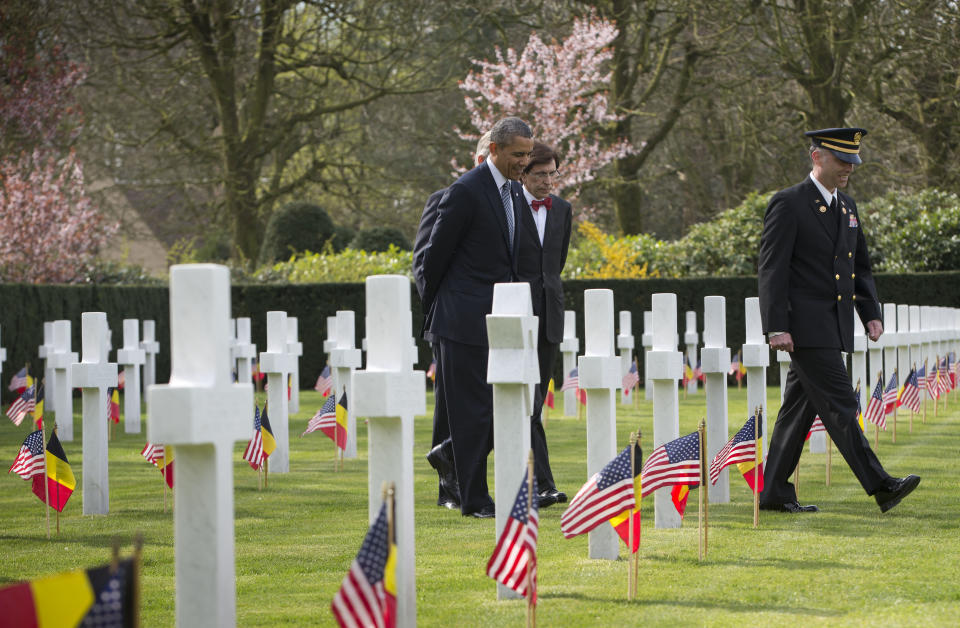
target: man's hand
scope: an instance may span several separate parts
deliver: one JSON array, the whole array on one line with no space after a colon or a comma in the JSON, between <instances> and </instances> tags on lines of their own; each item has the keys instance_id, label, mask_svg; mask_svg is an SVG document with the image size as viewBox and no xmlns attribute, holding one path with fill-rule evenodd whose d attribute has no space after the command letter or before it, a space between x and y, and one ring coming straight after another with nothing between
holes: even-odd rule
<instances>
[{"instance_id":1,"label":"man's hand","mask_svg":"<svg viewBox=\"0 0 960 628\"><path fill-rule=\"evenodd\" d=\"M769 339L769 344L772 349L781 351L792 352L794 348L791 334L788 332L784 332L784 333L773 336Z\"/></svg>"},{"instance_id":2,"label":"man's hand","mask_svg":"<svg viewBox=\"0 0 960 628\"><path fill-rule=\"evenodd\" d=\"M867 323L867 335L871 341L876 342L883 333L883 326L881 320L872 320Z\"/></svg>"}]
</instances>

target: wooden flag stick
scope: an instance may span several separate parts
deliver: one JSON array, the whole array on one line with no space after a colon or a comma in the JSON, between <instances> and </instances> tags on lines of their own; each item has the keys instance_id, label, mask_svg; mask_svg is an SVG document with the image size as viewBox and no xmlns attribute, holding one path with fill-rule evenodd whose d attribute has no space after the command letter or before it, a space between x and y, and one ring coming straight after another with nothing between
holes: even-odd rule
<instances>
[{"instance_id":1,"label":"wooden flag stick","mask_svg":"<svg viewBox=\"0 0 960 628\"><path fill-rule=\"evenodd\" d=\"M752 492L753 492L753 523L755 530L759 525L759 492L757 489L759 485L759 465L761 462L761 445L759 427L762 418L760 414L761 408L758 406L755 410L755 435L755 463L753 469L753 474L754 480Z\"/></svg>"},{"instance_id":2,"label":"wooden flag stick","mask_svg":"<svg viewBox=\"0 0 960 628\"><path fill-rule=\"evenodd\" d=\"M925 358L924 363L925 368L924 369L924 383L923 381L925 395L924 393L923 398L923 408L922 423L926 424L925 423L926 416L927 412L927 397L929 396L930 392L927 385L927 378L926 376L928 372L927 368L929 359Z\"/></svg>"},{"instance_id":3,"label":"wooden flag stick","mask_svg":"<svg viewBox=\"0 0 960 628\"><path fill-rule=\"evenodd\" d=\"M524 550L527 552L526 581L526 589L527 611L526 617L528 628L535 628L536 624L536 608L534 602L533 566L535 562L536 558L528 547ZM534 471L533 465L534 461L532 449L528 450L527 471L527 509L528 517L532 510Z\"/></svg>"},{"instance_id":4,"label":"wooden flag stick","mask_svg":"<svg viewBox=\"0 0 960 628\"><path fill-rule=\"evenodd\" d=\"M627 599L630 600L634 599L634 559L633 548L635 536L633 509L630 508L628 518L628 588ZM635 447L637 440L637 434L632 432L629 439L630 447L630 470L632 478L635 465ZM635 483L635 476L633 480Z\"/></svg>"},{"instance_id":5,"label":"wooden flag stick","mask_svg":"<svg viewBox=\"0 0 960 628\"><path fill-rule=\"evenodd\" d=\"M897 416L897 400L895 400L893 404L893 415L892 438L892 442L896 443ZM899 384L899 376L898 372L896 368L894 368L893 372Z\"/></svg>"},{"instance_id":6,"label":"wooden flag stick","mask_svg":"<svg viewBox=\"0 0 960 628\"><path fill-rule=\"evenodd\" d=\"M49 504L49 489L47 464L46 447L45 426L41 426L41 444L43 455L43 478L45 498L44 501L44 507L46 519L46 530L48 541L50 538ZM54 426L54 431L57 429Z\"/></svg>"},{"instance_id":7,"label":"wooden flag stick","mask_svg":"<svg viewBox=\"0 0 960 628\"><path fill-rule=\"evenodd\" d=\"M269 462L268 457L263 460L264 478L264 488L268 487Z\"/></svg>"},{"instance_id":8,"label":"wooden flag stick","mask_svg":"<svg viewBox=\"0 0 960 628\"><path fill-rule=\"evenodd\" d=\"M699 500L699 511L700 527L702 531L699 557L701 561L706 557L708 546L708 496L707 477L706 454L705 421L702 417L698 430L699 434L700 483Z\"/></svg>"},{"instance_id":9,"label":"wooden flag stick","mask_svg":"<svg viewBox=\"0 0 960 628\"><path fill-rule=\"evenodd\" d=\"M825 486L830 486L831 478L831 468L832 446L832 440L828 433L826 435L826 459L825 482Z\"/></svg>"}]
</instances>

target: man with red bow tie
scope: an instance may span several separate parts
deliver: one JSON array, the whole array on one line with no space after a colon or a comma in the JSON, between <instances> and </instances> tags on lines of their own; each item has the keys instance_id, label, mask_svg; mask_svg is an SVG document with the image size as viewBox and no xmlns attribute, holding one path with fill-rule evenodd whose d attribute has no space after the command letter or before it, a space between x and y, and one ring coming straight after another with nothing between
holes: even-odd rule
<instances>
[{"instance_id":1,"label":"man with red bow tie","mask_svg":"<svg viewBox=\"0 0 960 628\"><path fill-rule=\"evenodd\" d=\"M555 151L545 144L535 141L530 159L520 178L526 206L520 208L518 230L518 280L530 283L534 315L539 317L538 355L541 379L536 391L531 419L531 441L534 454L534 465L539 491L539 507L566 502L567 496L556 488L549 462L546 440L541 418L544 397L552 371L559 344L562 340L564 321L564 294L560 275L565 264L571 234L572 210L570 203L550 193L559 178L559 158Z\"/></svg>"}]
</instances>

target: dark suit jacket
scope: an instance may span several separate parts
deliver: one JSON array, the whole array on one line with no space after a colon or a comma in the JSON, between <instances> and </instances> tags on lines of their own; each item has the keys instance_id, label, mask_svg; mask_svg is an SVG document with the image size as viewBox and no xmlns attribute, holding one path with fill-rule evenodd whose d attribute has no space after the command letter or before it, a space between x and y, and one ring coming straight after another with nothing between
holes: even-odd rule
<instances>
[{"instance_id":1,"label":"dark suit jacket","mask_svg":"<svg viewBox=\"0 0 960 628\"><path fill-rule=\"evenodd\" d=\"M869 257L855 202L843 192L839 192L840 220L829 210L820 212L826 205L817 187L809 177L802 182L775 194L767 208L760 245L758 274L760 306L764 332L782 331L791 333L795 348L836 348L846 352L853 351L853 310L855 305L862 322L881 318L881 309L872 275Z\"/></svg>"},{"instance_id":2,"label":"dark suit jacket","mask_svg":"<svg viewBox=\"0 0 960 628\"><path fill-rule=\"evenodd\" d=\"M491 312L494 284L516 280L516 248L520 238L515 236L512 246L508 243L508 226L500 195L488 166L485 161L463 175L444 192L438 204L436 218L423 258L423 301L430 306L425 315L424 332L465 344L483 346L488 345L485 316ZM512 185L515 225L519 225L517 209L522 205L523 197L518 198Z\"/></svg>"},{"instance_id":3,"label":"dark suit jacket","mask_svg":"<svg viewBox=\"0 0 960 628\"><path fill-rule=\"evenodd\" d=\"M541 245L531 209L518 182L516 186L522 205L520 220L522 239L519 246L517 268L520 281L530 283L534 314L539 317L548 341L557 344L563 340L564 312L564 292L560 276L565 264L571 235L572 211L570 203L552 194L552 207L547 212L544 241Z\"/></svg>"},{"instance_id":4,"label":"dark suit jacket","mask_svg":"<svg viewBox=\"0 0 960 628\"><path fill-rule=\"evenodd\" d=\"M412 269L415 283L419 296L423 299L425 281L423 273L423 261L433 226L436 220L437 208L445 190L441 189L431 194L426 203L418 227L414 243ZM429 308L429 304L423 302L423 311L426 312Z\"/></svg>"}]
</instances>

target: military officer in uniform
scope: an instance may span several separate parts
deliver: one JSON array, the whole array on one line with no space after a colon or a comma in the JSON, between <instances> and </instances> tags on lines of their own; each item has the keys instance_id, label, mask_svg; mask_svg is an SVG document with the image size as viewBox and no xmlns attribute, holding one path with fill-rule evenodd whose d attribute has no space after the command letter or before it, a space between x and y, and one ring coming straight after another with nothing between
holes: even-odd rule
<instances>
[{"instance_id":1,"label":"military officer in uniform","mask_svg":"<svg viewBox=\"0 0 960 628\"><path fill-rule=\"evenodd\" d=\"M883 512L895 506L919 484L920 477L892 478L883 468L857 424L857 402L840 352L852 352L854 310L860 317L871 340L876 341L883 332L880 307L860 218L854 200L843 192L856 165L861 163L859 152L866 130L859 128L831 128L808 132L812 172L804 181L774 195L766 210L760 247L758 269L759 297L763 326L772 349L786 351L792 355L782 405L771 436L760 503L762 509L796 513L818 511L815 505L800 505L789 477L799 461L806 436L816 415L820 416L825 428L868 495L872 495Z\"/></svg>"}]
</instances>

